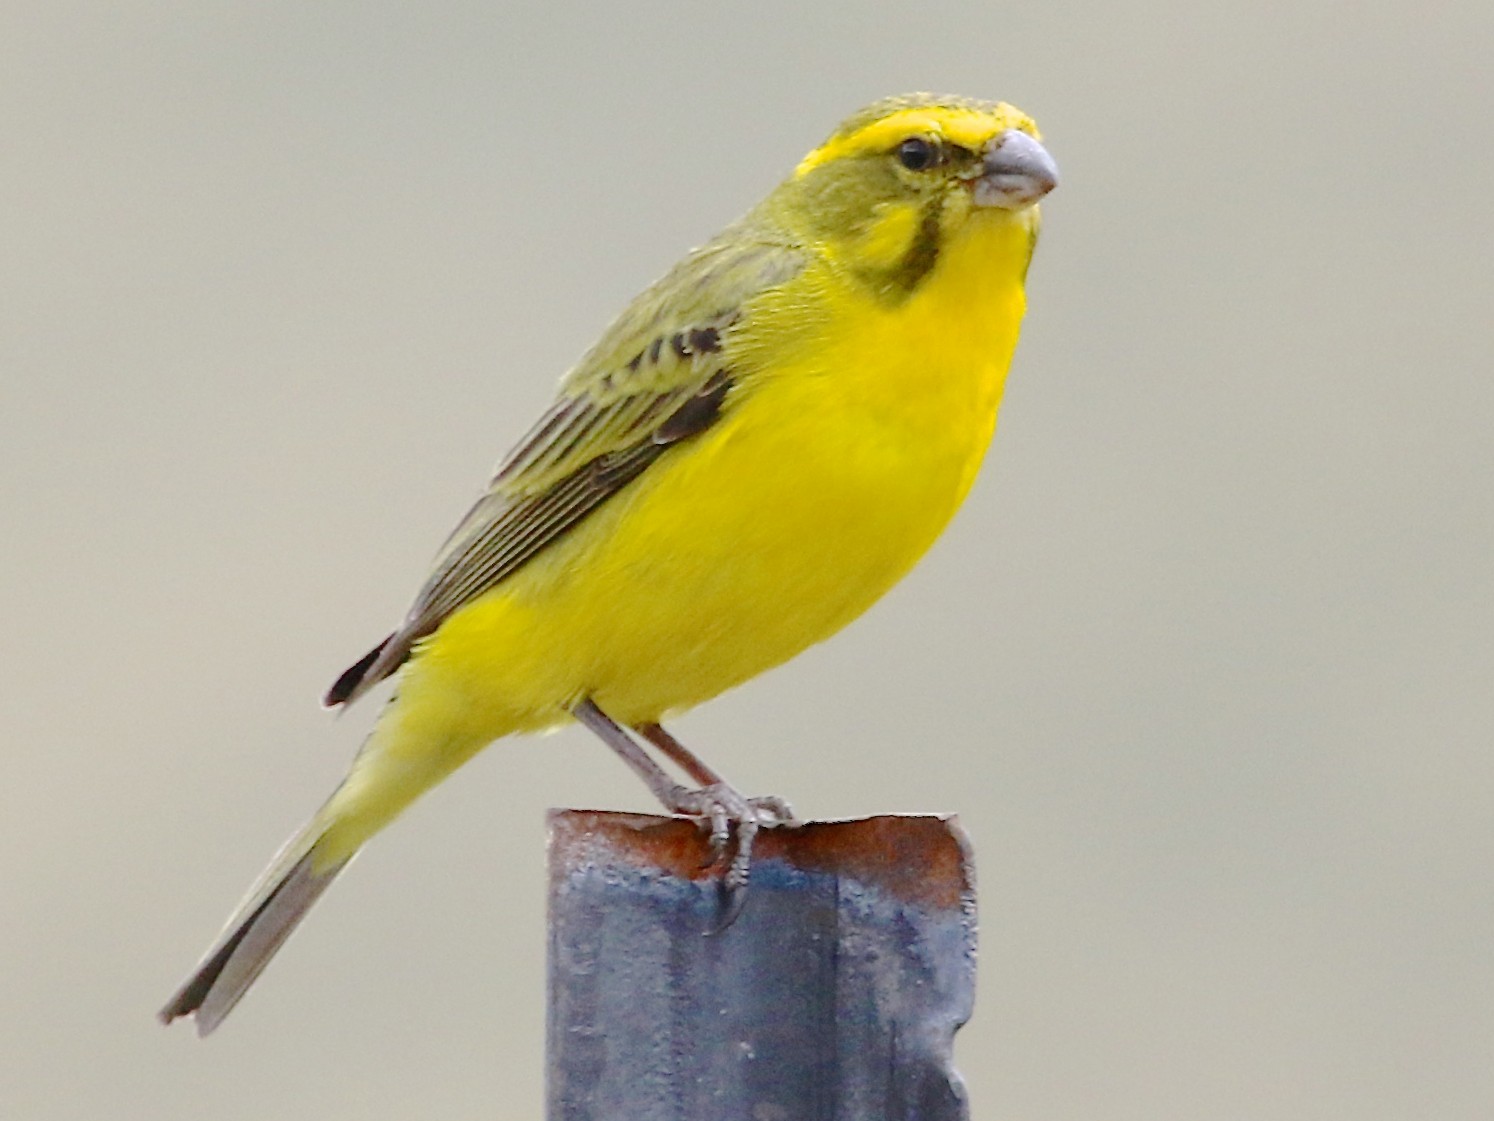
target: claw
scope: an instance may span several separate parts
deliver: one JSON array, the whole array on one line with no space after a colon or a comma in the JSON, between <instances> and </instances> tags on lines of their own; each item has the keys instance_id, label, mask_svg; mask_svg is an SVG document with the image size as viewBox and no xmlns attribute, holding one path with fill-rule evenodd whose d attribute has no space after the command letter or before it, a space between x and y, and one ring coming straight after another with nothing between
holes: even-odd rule
<instances>
[{"instance_id":1,"label":"claw","mask_svg":"<svg viewBox=\"0 0 1494 1121\"><path fill-rule=\"evenodd\" d=\"M731 835L730 827L732 818L726 807L719 802L712 803L709 821L710 825L710 835L709 842L712 853L711 866L719 864L725 856Z\"/></svg>"},{"instance_id":2,"label":"claw","mask_svg":"<svg viewBox=\"0 0 1494 1121\"><path fill-rule=\"evenodd\" d=\"M745 909L748 897L747 886L745 884L735 888L728 888L723 885L721 900L721 916L716 925L704 931L704 937L716 937L726 932L738 919Z\"/></svg>"},{"instance_id":3,"label":"claw","mask_svg":"<svg viewBox=\"0 0 1494 1121\"><path fill-rule=\"evenodd\" d=\"M722 879L722 913L719 923L706 933L709 937L719 935L731 927L740 916L746 906L751 868L751 853L756 836L761 826L755 818L750 817L738 823L737 838L737 849Z\"/></svg>"},{"instance_id":4,"label":"claw","mask_svg":"<svg viewBox=\"0 0 1494 1121\"><path fill-rule=\"evenodd\" d=\"M737 839L737 849L728 867L722 883L728 891L745 890L750 876L751 866L751 852L759 827L757 822L750 819L739 824Z\"/></svg>"},{"instance_id":5,"label":"claw","mask_svg":"<svg viewBox=\"0 0 1494 1121\"><path fill-rule=\"evenodd\" d=\"M791 806L784 798L769 795L755 797L748 800L756 815L760 824L771 826L790 826L798 823Z\"/></svg>"},{"instance_id":6,"label":"claw","mask_svg":"<svg viewBox=\"0 0 1494 1121\"><path fill-rule=\"evenodd\" d=\"M795 824L795 819L787 801L773 796L747 798L725 783L718 783L695 790L675 786L670 808L676 813L701 819L702 826L709 829L711 860L702 867L716 867L724 862L732 836L732 825L736 826L736 846L722 878L724 901L722 922L709 934L719 934L734 923L745 907L754 841L761 828Z\"/></svg>"}]
</instances>

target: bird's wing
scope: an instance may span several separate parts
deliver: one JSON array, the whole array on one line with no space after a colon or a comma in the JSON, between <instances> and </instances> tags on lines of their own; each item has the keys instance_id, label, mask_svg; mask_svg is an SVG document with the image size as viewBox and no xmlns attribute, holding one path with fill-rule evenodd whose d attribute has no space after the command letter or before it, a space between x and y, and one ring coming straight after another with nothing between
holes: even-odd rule
<instances>
[{"instance_id":1,"label":"bird's wing","mask_svg":"<svg viewBox=\"0 0 1494 1121\"><path fill-rule=\"evenodd\" d=\"M742 355L733 353L733 335L751 313L752 298L787 281L803 268L804 256L792 246L751 237L740 227L690 255L637 299L562 381L556 401L500 464L488 487L440 549L429 576L400 628L341 675L323 699L329 707L349 702L400 666L418 641L436 630L446 617L506 579L643 473L667 448L711 426L750 374Z\"/></svg>"}]
</instances>

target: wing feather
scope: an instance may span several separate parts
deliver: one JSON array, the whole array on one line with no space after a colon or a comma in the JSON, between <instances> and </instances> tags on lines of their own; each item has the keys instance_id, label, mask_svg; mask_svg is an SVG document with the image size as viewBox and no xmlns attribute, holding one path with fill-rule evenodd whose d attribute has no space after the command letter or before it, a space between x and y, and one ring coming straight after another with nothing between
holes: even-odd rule
<instances>
[{"instance_id":1,"label":"wing feather","mask_svg":"<svg viewBox=\"0 0 1494 1121\"><path fill-rule=\"evenodd\" d=\"M399 629L341 676L324 698L329 706L347 703L400 666L420 639L434 632L450 614L502 582L646 471L669 447L711 426L753 374L732 350L733 330L751 315L753 297L792 278L803 267L804 255L792 246L748 236L740 228L690 256L636 300L562 382L558 398L501 463L489 485L440 550L431 573Z\"/></svg>"}]
</instances>

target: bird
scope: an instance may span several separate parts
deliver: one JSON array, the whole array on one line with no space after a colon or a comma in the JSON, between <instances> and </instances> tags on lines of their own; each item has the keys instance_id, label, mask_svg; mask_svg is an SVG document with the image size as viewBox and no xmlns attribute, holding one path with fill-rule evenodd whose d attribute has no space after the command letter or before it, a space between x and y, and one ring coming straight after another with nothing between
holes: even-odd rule
<instances>
[{"instance_id":1,"label":"bird","mask_svg":"<svg viewBox=\"0 0 1494 1121\"><path fill-rule=\"evenodd\" d=\"M555 401L512 449L442 547L402 623L334 682L323 703L342 708L393 675L395 688L334 794L278 854L195 969L158 1015L165 1023L191 1015L201 1036L220 1025L311 907L368 840L418 797L495 739L578 722L596 733L641 776L668 811L700 817L719 850L732 828L740 835L728 875L743 885L753 831L794 820L780 798L746 798L664 729L662 722L788 660L853 621L908 572L944 529L970 489L991 438L1025 308L1025 283L1040 224L1038 201L1057 185L1057 169L1032 119L1008 103L923 93L884 98L849 116L752 209L643 290L561 380ZM672 759L700 788L675 783L639 740Z\"/></svg>"}]
</instances>

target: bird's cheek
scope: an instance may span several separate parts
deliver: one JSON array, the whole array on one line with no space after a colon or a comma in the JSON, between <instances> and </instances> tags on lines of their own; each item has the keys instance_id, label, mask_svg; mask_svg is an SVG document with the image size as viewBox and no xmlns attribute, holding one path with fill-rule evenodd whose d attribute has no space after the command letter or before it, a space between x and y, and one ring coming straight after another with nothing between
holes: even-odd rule
<instances>
[{"instance_id":1,"label":"bird's cheek","mask_svg":"<svg viewBox=\"0 0 1494 1121\"><path fill-rule=\"evenodd\" d=\"M912 202L878 203L872 217L860 231L853 249L863 267L879 270L895 267L906 255L918 232L920 223L920 212Z\"/></svg>"}]
</instances>

